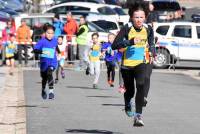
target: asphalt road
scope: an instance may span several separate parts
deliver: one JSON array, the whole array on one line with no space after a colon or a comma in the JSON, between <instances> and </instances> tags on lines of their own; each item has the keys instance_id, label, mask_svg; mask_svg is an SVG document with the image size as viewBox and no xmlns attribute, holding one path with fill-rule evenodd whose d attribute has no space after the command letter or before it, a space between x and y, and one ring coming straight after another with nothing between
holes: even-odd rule
<instances>
[{"instance_id":1,"label":"asphalt road","mask_svg":"<svg viewBox=\"0 0 200 134\"><path fill-rule=\"evenodd\" d=\"M170 74L154 72L152 76L152 83L150 92L148 105L144 110L143 118L145 125L143 128L137 128L132 126L133 121L132 118L128 118L123 111L124 107L123 102L123 95L117 92L116 88L110 88L106 83L106 76L105 72L102 72L99 85L99 89L92 89L91 87L92 77L85 76L83 72L66 71L67 78L65 80L61 80L57 86L56 84L56 96L55 100L42 100L40 94L40 79L38 71L24 71L24 84L26 101L27 121L27 133L30 134L86 134L150 134L199 134L200 110L199 104L200 100L200 91L199 89L200 85L199 81L193 79L187 76L179 74Z\"/></svg>"}]
</instances>

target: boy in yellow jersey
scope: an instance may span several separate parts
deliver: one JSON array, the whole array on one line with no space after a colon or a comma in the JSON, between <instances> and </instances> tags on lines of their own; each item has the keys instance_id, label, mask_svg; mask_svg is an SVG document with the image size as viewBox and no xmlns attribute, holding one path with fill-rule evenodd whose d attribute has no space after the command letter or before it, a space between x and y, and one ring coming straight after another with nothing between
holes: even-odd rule
<instances>
[{"instance_id":1,"label":"boy in yellow jersey","mask_svg":"<svg viewBox=\"0 0 200 134\"><path fill-rule=\"evenodd\" d=\"M128 116L134 116L134 126L144 126L144 124L142 118L142 114L144 99L144 87L145 83L146 67L146 62L148 62L146 54L148 50L149 51L153 53L154 49L153 39L154 37L152 27L145 24L144 25L145 19L146 15L147 17L148 11L148 7L145 3L141 2L139 3L135 2L134 4L129 7L129 14L131 21L122 28L117 36L114 41L113 46L112 44L112 49L120 49L120 51L123 51L122 63L121 67L121 71L124 82L124 84L126 91L124 94L125 107L125 111ZM134 96L135 92L135 81L137 90L135 100L135 114L132 110L131 104L131 100Z\"/></svg>"},{"instance_id":2,"label":"boy in yellow jersey","mask_svg":"<svg viewBox=\"0 0 200 134\"><path fill-rule=\"evenodd\" d=\"M98 39L99 38L99 34L97 33L93 33L92 36L92 40L93 46L92 44L91 49L89 53L90 65L90 73L91 75L95 75L95 78L93 84L93 88L96 89L98 88L97 85L99 79L100 73L100 63L101 49L101 45Z\"/></svg>"}]
</instances>

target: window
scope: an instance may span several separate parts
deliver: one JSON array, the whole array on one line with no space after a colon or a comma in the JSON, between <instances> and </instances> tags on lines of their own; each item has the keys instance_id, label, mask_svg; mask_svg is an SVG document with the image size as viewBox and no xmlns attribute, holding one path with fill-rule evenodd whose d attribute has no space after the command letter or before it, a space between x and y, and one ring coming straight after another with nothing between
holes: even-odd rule
<instances>
[{"instance_id":1,"label":"window","mask_svg":"<svg viewBox=\"0 0 200 134\"><path fill-rule=\"evenodd\" d=\"M72 11L90 11L90 8L83 7L79 6L69 6L68 5L67 10Z\"/></svg>"},{"instance_id":2,"label":"window","mask_svg":"<svg viewBox=\"0 0 200 134\"><path fill-rule=\"evenodd\" d=\"M126 15L126 14L122 8L116 8L118 7L114 8L114 11L119 15Z\"/></svg>"},{"instance_id":3,"label":"window","mask_svg":"<svg viewBox=\"0 0 200 134\"><path fill-rule=\"evenodd\" d=\"M100 14L109 15L115 15L116 13L114 10L109 7L105 7L107 6L96 9L98 10Z\"/></svg>"},{"instance_id":4,"label":"window","mask_svg":"<svg viewBox=\"0 0 200 134\"><path fill-rule=\"evenodd\" d=\"M200 26L198 26L196 27L197 31L197 36L199 40L200 38Z\"/></svg>"},{"instance_id":5,"label":"window","mask_svg":"<svg viewBox=\"0 0 200 134\"><path fill-rule=\"evenodd\" d=\"M57 7L46 12L49 13L62 14L66 14L67 10L66 11L66 6L60 6L62 7Z\"/></svg>"},{"instance_id":6,"label":"window","mask_svg":"<svg viewBox=\"0 0 200 134\"><path fill-rule=\"evenodd\" d=\"M173 33L173 36L176 37L191 38L191 26L187 25L189 26L185 25L179 25L175 26Z\"/></svg>"},{"instance_id":7,"label":"window","mask_svg":"<svg viewBox=\"0 0 200 134\"><path fill-rule=\"evenodd\" d=\"M103 29L107 31L112 30L117 30L118 28L116 24L116 23L108 21L100 20L98 21L93 21L93 23L97 25Z\"/></svg>"},{"instance_id":8,"label":"window","mask_svg":"<svg viewBox=\"0 0 200 134\"><path fill-rule=\"evenodd\" d=\"M156 32L160 34L161 35L166 35L169 29L169 26L167 25L163 26L159 26L156 30Z\"/></svg>"},{"instance_id":9,"label":"window","mask_svg":"<svg viewBox=\"0 0 200 134\"><path fill-rule=\"evenodd\" d=\"M104 30L95 24L91 22L88 22L89 31L92 32L106 32Z\"/></svg>"}]
</instances>

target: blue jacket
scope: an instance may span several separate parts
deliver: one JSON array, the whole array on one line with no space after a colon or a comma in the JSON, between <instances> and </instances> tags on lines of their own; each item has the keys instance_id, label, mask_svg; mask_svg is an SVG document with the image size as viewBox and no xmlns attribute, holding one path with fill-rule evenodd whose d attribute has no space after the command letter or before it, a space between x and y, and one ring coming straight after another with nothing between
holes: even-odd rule
<instances>
[{"instance_id":1,"label":"blue jacket","mask_svg":"<svg viewBox=\"0 0 200 134\"><path fill-rule=\"evenodd\" d=\"M57 37L61 35L63 31L64 25L59 19L58 21L54 21L53 24L54 28L55 26L55 31L54 36Z\"/></svg>"},{"instance_id":2,"label":"blue jacket","mask_svg":"<svg viewBox=\"0 0 200 134\"><path fill-rule=\"evenodd\" d=\"M101 47L102 51L105 51L105 61L112 62L114 61L114 63L116 59L117 61L116 57L117 59L116 55L117 57L117 52L113 50L112 51L111 45L113 45L109 42L105 42L107 43L102 44L102 49ZM112 57L111 52L114 51L114 55Z\"/></svg>"},{"instance_id":3,"label":"blue jacket","mask_svg":"<svg viewBox=\"0 0 200 134\"><path fill-rule=\"evenodd\" d=\"M56 54L57 46L58 42L57 44L57 40L58 39L54 38L51 40L45 39L47 38L42 38L42 40L41 38L35 46L34 45L34 50L38 50L41 51L42 55L41 53L40 60L40 69L42 72L47 71L48 67L53 67L55 69L57 66L57 58ZM50 54L45 54L45 52L49 53Z\"/></svg>"}]
</instances>

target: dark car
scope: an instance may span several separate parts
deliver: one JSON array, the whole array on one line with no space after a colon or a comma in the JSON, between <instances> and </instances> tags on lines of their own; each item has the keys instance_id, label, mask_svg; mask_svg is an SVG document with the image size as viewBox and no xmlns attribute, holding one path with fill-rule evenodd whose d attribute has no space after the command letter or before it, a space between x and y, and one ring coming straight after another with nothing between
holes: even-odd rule
<instances>
[{"instance_id":1,"label":"dark car","mask_svg":"<svg viewBox=\"0 0 200 134\"><path fill-rule=\"evenodd\" d=\"M200 14L192 14L192 16L191 17L193 22L200 22Z\"/></svg>"},{"instance_id":2,"label":"dark car","mask_svg":"<svg viewBox=\"0 0 200 134\"><path fill-rule=\"evenodd\" d=\"M159 21L166 21L170 20L170 21L175 19L179 19L183 18L183 14L182 9L179 4L178 1L174 0L153 0L152 3L154 7L154 11L158 14L158 17Z\"/></svg>"}]
</instances>

